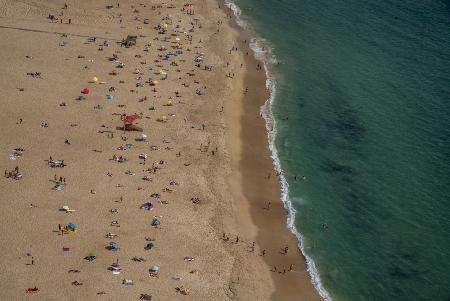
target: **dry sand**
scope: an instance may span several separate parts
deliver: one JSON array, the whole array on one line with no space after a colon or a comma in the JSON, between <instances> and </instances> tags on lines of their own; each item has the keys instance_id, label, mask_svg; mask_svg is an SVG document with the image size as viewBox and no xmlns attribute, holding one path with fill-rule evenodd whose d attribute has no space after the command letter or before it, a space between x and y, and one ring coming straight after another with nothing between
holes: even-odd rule
<instances>
[{"instance_id":1,"label":"dry sand","mask_svg":"<svg viewBox=\"0 0 450 301\"><path fill-rule=\"evenodd\" d=\"M4 177L0 180L1 240L1 300L24 300L27 296L25 289L36 287L35 300L135 300L143 293L153 295L153 300L319 300L305 270L304 261L297 249L295 239L286 228L284 211L279 200L279 185L275 176L267 178L273 171L268 151L264 123L259 116L259 106L267 99L262 72L255 71L256 62L244 53L248 51L245 33L240 32L215 1L192 1L193 5L183 10L183 1L148 1L145 6L138 1L121 1L119 5L102 1L67 1L68 9L62 9L65 2L53 0L45 2L2 0L0 4L0 67L1 109L0 164L9 172L17 166L23 177L20 181ZM144 129L148 142L136 141L140 133L119 131L121 113L143 115L134 123ZM137 45L129 48L121 47L119 42L129 34L138 35ZM77 233L61 235L57 224L66 225L72 222L78 225ZM63 159L67 166L63 168L48 168L47 161L51 155L54 160ZM55 176L67 179L64 191L53 190ZM118 259L122 268L121 275L114 275L107 269ZM158 278L149 277L148 270L153 263L161 266ZM167 60L155 61L159 56L177 50L184 52ZM15 148L24 148L23 155L13 161L9 156ZM168 33L160 35L154 27L168 22ZM109 60L114 54L126 65L121 69ZM114 251L105 249L111 240L119 243L121 249ZM145 250L146 237L155 238L153 250ZM295 270L285 273L271 272L274 265L281 271L292 264ZM152 202L155 207L151 212L138 207L145 202ZM85 100L76 100L83 88L91 89ZM50 21L46 16L53 11L64 23ZM90 252L97 252L97 259L91 262L82 259ZM121 164L110 159L115 155L124 156L129 160ZM198 53L204 53L204 61L197 68L195 60ZM182 296L175 288L191 288L190 295ZM157 69L166 69L169 78L162 81ZM68 214L59 210L64 204L77 211ZM149 76L160 81L155 88L146 82ZM154 216L161 220L160 228L151 227ZM94 75L106 84L88 83ZM118 150L126 142L134 145L129 150ZM132 279L134 284L127 286L122 284L122 279ZM132 262L133 255L144 258L145 262ZM26 74L34 72L41 72L41 79ZM112 240L105 237L109 232L119 235ZM169 117L165 123L156 121L162 115ZM137 157L142 153L149 155L145 162ZM285 245L289 246L288 255L280 254ZM269 199L272 203L269 211L263 208ZM87 38L96 36L96 43L89 43ZM114 95L114 100L106 100L106 94ZM118 221L120 227L111 226L111 221ZM143 180L144 175L153 178L151 182ZM160 194L160 198L151 198L152 193ZM110 46L101 47L106 38ZM119 75L109 75L115 69ZM224 232L229 241L222 240ZM204 66L213 66L210 72ZM74 280L83 285L73 285Z\"/></svg>"}]
</instances>

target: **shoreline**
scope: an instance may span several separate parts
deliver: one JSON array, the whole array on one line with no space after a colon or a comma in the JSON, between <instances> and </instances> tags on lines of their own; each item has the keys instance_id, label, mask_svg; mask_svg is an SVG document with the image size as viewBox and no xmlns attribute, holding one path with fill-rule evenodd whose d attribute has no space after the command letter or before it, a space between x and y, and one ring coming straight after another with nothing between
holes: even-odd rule
<instances>
[{"instance_id":1,"label":"shoreline","mask_svg":"<svg viewBox=\"0 0 450 301\"><path fill-rule=\"evenodd\" d=\"M247 67L244 79L244 87L249 87L249 92L241 97L243 103L242 114L239 121L241 130L240 138L240 160L234 162L234 167L238 166L239 171L234 170L233 175L240 174L240 179L243 189L242 194L249 204L250 217L252 221L258 228L256 239L259 246L268 253L264 256L264 263L271 268L271 277L275 285L275 290L271 296L271 300L323 300L312 283L311 275L307 271L306 259L299 248L299 242L294 234L287 228L286 211L281 200L281 192L280 181L273 166L272 155L268 143L267 121L263 117L261 111L264 105L270 106L271 93L267 88L267 75L265 71L266 63L256 58L255 50L250 48L250 44L253 38L251 32L238 24L236 17L233 12L230 26L239 32L239 42L246 41L245 50L240 50ZM227 6L223 0L219 0L226 13L230 13L231 7L226 11ZM287 255L282 254L284 246L288 246L291 251ZM283 272L289 269L293 264L295 273ZM270 210L264 209L270 200ZM257 64L262 65L260 70L256 70ZM273 250L274 254L269 254L269 248ZM271 244L278 244L278 250ZM239 194L235 196L236 201L240 196ZM273 268L277 267L277 271Z\"/></svg>"}]
</instances>

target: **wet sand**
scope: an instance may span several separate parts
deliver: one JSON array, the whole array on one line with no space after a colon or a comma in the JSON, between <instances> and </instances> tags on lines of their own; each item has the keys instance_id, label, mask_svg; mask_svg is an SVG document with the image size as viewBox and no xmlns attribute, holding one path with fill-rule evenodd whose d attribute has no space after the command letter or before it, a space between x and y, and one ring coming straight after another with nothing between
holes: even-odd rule
<instances>
[{"instance_id":1,"label":"wet sand","mask_svg":"<svg viewBox=\"0 0 450 301\"><path fill-rule=\"evenodd\" d=\"M280 185L279 180L274 170L268 143L265 121L260 114L260 110L270 95L265 86L266 78L264 70L257 70L257 65L262 63L255 59L248 44L251 38L250 33L240 29L232 20L231 25L241 33L239 39L243 47L241 51L247 67L243 87L248 87L248 92L241 94L242 101L229 109L241 113L236 115L230 124L234 124L239 118L240 132L230 130L229 145L236 155L232 156L233 175L229 177L229 182L236 200L243 199L248 202L245 206L245 215L241 210L238 214L244 221L241 226L250 235L256 238L258 247L255 251L260 257L265 249L264 261L269 269L276 289L271 296L271 300L321 300L311 281L306 269L305 259L298 248L296 238L286 227L286 212L280 199ZM289 251L285 254L284 249L287 245ZM239 178L240 184L236 183ZM247 44L242 43L246 40ZM249 223L253 223L253 227Z\"/></svg>"}]
</instances>

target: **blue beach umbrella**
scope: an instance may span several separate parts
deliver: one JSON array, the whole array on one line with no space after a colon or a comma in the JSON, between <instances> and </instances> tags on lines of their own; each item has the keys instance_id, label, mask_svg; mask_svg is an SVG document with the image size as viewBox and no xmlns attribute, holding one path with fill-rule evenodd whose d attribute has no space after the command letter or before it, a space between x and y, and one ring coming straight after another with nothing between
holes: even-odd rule
<instances>
[{"instance_id":1,"label":"blue beach umbrella","mask_svg":"<svg viewBox=\"0 0 450 301\"><path fill-rule=\"evenodd\" d=\"M109 247L110 245L110 249L119 249L119 244L115 242L110 242Z\"/></svg>"},{"instance_id":2,"label":"blue beach umbrella","mask_svg":"<svg viewBox=\"0 0 450 301\"><path fill-rule=\"evenodd\" d=\"M68 229L75 230L77 227L77 225L73 223L69 223L67 226Z\"/></svg>"}]
</instances>

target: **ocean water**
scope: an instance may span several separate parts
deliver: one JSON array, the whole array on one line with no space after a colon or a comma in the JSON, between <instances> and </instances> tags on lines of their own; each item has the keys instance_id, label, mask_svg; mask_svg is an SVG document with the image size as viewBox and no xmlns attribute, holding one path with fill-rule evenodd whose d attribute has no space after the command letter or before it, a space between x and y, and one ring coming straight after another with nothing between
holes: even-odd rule
<instances>
[{"instance_id":1,"label":"ocean water","mask_svg":"<svg viewBox=\"0 0 450 301\"><path fill-rule=\"evenodd\" d=\"M450 1L374 0L235 0L237 14L241 12L241 25L247 24L258 38L252 45L261 52L264 43L265 55L273 98L265 109L269 125L275 162L283 172L282 181L286 206L292 210L288 223L298 235L302 249L307 257L312 280L324 298L336 301L383 300L410 301L421 300L450 301Z\"/></svg>"}]
</instances>

